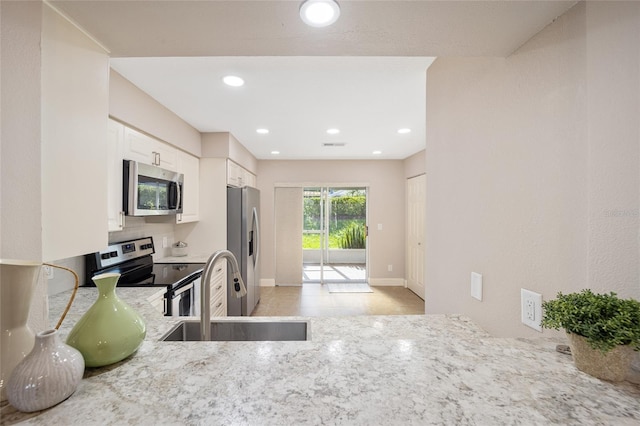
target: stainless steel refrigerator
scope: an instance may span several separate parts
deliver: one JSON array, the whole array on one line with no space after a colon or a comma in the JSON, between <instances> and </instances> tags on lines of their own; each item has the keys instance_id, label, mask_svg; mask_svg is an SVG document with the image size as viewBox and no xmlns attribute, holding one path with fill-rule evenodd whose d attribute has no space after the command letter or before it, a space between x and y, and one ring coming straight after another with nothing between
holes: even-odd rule
<instances>
[{"instance_id":1,"label":"stainless steel refrigerator","mask_svg":"<svg viewBox=\"0 0 640 426\"><path fill-rule=\"evenodd\" d=\"M231 274L228 274L227 315L232 316L250 316L260 299L259 252L259 215L260 193L256 188L248 187L239 188L227 187L227 249L233 253L237 259L242 277L247 289L247 294L240 299L236 298L235 292L232 291L233 283Z\"/></svg>"}]
</instances>

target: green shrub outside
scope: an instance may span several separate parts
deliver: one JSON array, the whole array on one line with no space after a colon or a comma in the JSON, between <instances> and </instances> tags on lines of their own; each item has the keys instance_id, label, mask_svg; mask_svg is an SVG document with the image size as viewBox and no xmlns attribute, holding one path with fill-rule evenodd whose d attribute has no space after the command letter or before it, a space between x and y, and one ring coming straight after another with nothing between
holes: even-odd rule
<instances>
[{"instance_id":1,"label":"green shrub outside","mask_svg":"<svg viewBox=\"0 0 640 426\"><path fill-rule=\"evenodd\" d=\"M345 237L347 231L348 233L360 232L353 229L360 228L364 234L364 228L366 216L366 197L362 190L354 190L349 194L331 198L331 212L329 220L329 249L352 248L357 248L345 246L345 238L355 239L353 234L350 237ZM303 229L310 230L315 230L320 229L320 197L304 197L303 216L304 220ZM303 234L303 249L320 249L320 236L317 234ZM364 248L363 239L357 236L358 248Z\"/></svg>"}]
</instances>

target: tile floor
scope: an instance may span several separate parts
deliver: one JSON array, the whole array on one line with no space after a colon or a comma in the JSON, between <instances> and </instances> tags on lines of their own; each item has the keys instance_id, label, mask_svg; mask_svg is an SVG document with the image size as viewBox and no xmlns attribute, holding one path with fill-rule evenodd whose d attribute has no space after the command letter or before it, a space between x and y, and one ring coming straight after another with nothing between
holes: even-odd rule
<instances>
[{"instance_id":1,"label":"tile floor","mask_svg":"<svg viewBox=\"0 0 640 426\"><path fill-rule=\"evenodd\" d=\"M325 281L336 282L366 282L366 270L365 265L359 264L326 264L322 267L318 264L303 264L303 283L320 283L322 277ZM320 269L324 269L322 276Z\"/></svg>"},{"instance_id":2,"label":"tile floor","mask_svg":"<svg viewBox=\"0 0 640 426\"><path fill-rule=\"evenodd\" d=\"M311 316L318 317L341 316L377 315L419 315L424 314L424 301L408 289L401 287L371 287L374 293L329 293L327 286L319 284L305 284L301 286L291 286L261 287L260 301L253 313L252 316Z\"/></svg>"}]
</instances>

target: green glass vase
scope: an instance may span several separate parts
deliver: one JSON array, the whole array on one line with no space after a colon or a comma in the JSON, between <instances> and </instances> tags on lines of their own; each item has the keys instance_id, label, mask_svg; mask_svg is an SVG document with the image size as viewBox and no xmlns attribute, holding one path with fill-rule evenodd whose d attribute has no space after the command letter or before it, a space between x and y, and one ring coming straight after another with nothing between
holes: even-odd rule
<instances>
[{"instance_id":1,"label":"green glass vase","mask_svg":"<svg viewBox=\"0 0 640 426\"><path fill-rule=\"evenodd\" d=\"M117 296L115 290L120 274L114 273L99 274L92 278L99 292L98 298L90 308L75 325L68 336L66 343L75 348L82 354L87 367L99 367L119 362L134 353L140 346L146 335L146 326L139 314Z\"/></svg>"}]
</instances>

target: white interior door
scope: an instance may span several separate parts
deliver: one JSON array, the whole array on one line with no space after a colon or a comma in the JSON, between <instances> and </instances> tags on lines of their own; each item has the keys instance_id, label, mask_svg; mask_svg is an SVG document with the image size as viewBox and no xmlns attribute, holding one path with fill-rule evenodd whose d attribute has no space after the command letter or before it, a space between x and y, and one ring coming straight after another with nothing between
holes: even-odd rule
<instances>
[{"instance_id":1,"label":"white interior door","mask_svg":"<svg viewBox=\"0 0 640 426\"><path fill-rule=\"evenodd\" d=\"M424 277L424 244L426 196L426 175L421 175L407 180L407 272L406 270L408 287L415 293L424 300L425 296Z\"/></svg>"}]
</instances>

